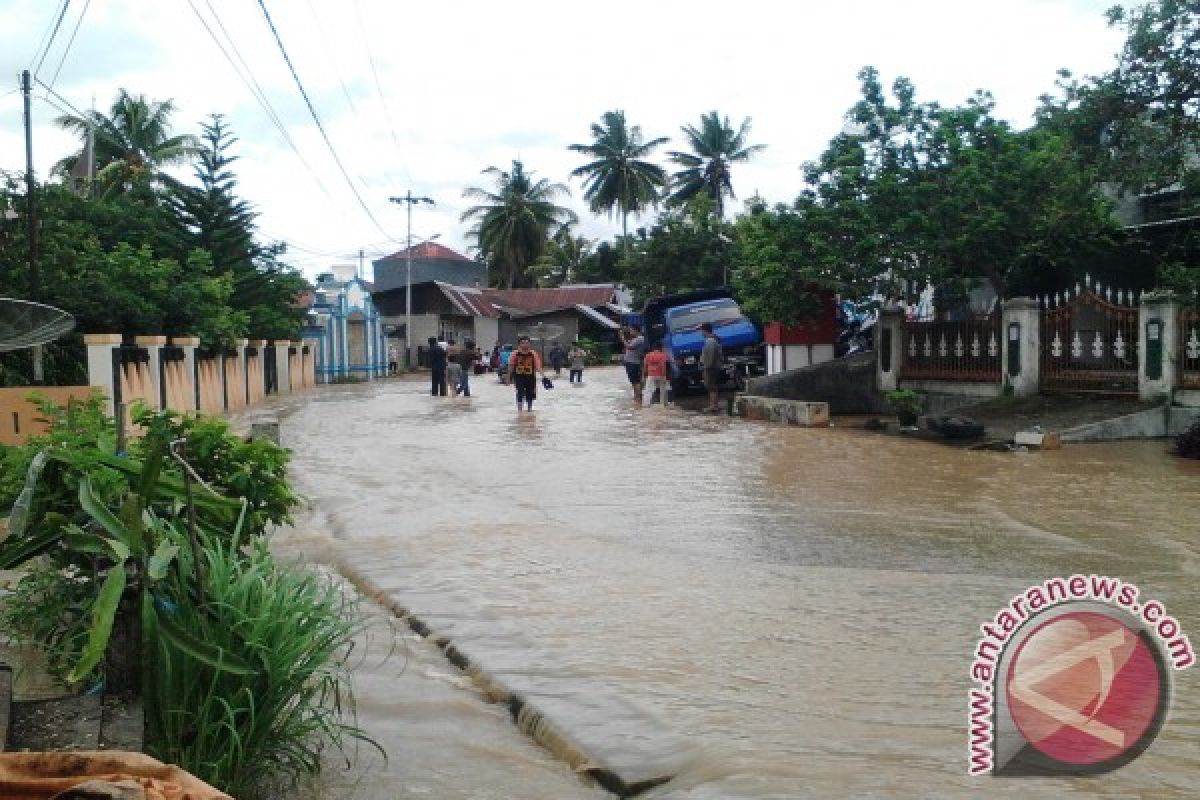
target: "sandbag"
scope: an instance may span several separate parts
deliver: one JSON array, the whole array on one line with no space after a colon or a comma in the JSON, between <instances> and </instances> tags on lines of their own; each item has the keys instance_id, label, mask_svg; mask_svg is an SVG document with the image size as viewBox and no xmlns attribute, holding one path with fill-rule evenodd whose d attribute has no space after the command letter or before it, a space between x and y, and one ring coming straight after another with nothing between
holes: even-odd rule
<instances>
[{"instance_id":1,"label":"sandbag","mask_svg":"<svg viewBox=\"0 0 1200 800\"><path fill-rule=\"evenodd\" d=\"M118 751L80 751L41 753L0 753L0 800L233 800L230 797L175 766L164 764L144 754Z\"/></svg>"}]
</instances>

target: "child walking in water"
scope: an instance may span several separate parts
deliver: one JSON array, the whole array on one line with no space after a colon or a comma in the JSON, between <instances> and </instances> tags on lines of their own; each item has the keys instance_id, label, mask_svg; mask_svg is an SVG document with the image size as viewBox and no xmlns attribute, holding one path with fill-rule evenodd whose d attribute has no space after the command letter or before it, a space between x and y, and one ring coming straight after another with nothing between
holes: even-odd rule
<instances>
[{"instance_id":1,"label":"child walking in water","mask_svg":"<svg viewBox=\"0 0 1200 800\"><path fill-rule=\"evenodd\" d=\"M512 352L509 362L508 371L516 390L516 401L518 412L524 403L527 411L532 411L533 402L536 398L537 376L540 374L544 380L545 376L540 356L536 351L532 350L529 337L520 336L516 350Z\"/></svg>"}]
</instances>

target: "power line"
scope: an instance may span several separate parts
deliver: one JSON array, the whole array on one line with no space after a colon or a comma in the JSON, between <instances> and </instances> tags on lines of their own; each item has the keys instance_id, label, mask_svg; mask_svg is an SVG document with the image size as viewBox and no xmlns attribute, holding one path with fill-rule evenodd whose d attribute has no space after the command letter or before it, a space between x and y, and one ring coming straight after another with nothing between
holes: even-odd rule
<instances>
[{"instance_id":1,"label":"power line","mask_svg":"<svg viewBox=\"0 0 1200 800\"><path fill-rule=\"evenodd\" d=\"M352 99L337 63L334 48L329 47L329 42L325 35L325 29L313 3L312 0L307 0L308 7L316 24L318 32L321 37L328 55L329 61L338 80L345 98L352 113L357 114L357 110Z\"/></svg>"},{"instance_id":2,"label":"power line","mask_svg":"<svg viewBox=\"0 0 1200 800\"><path fill-rule=\"evenodd\" d=\"M29 63L30 68L38 60L39 56L48 46L50 39L51 30L55 27L54 23L56 19L60 19L60 15L65 13L65 5L70 0L63 0L63 5L55 12L47 26L36 48L30 58Z\"/></svg>"},{"instance_id":3,"label":"power line","mask_svg":"<svg viewBox=\"0 0 1200 800\"><path fill-rule=\"evenodd\" d=\"M33 71L33 78L37 77L48 53L51 48L65 17L70 4L70 0L63 0L61 10L51 32L43 50L42 51L36 67Z\"/></svg>"},{"instance_id":4,"label":"power line","mask_svg":"<svg viewBox=\"0 0 1200 800\"><path fill-rule=\"evenodd\" d=\"M403 151L382 88L375 60L370 46L370 42L362 16L359 1L355 0L354 4L357 21L363 38L364 48L368 58L378 96L384 111L385 118L398 154ZM413 179L402 159L401 167L410 184L414 183Z\"/></svg>"},{"instance_id":5,"label":"power line","mask_svg":"<svg viewBox=\"0 0 1200 800\"><path fill-rule=\"evenodd\" d=\"M55 84L77 35L84 17L89 9L91 0L86 0L62 54L53 76L50 81L51 87Z\"/></svg>"},{"instance_id":6,"label":"power line","mask_svg":"<svg viewBox=\"0 0 1200 800\"><path fill-rule=\"evenodd\" d=\"M331 203L335 203L332 195L311 165L299 150L276 111L228 32L216 11L208 0L204 2L243 68L240 68L213 29L192 0L188 0L189 5L195 15L227 61L258 103L290 149L304 166L309 174L325 196Z\"/></svg>"},{"instance_id":7,"label":"power line","mask_svg":"<svg viewBox=\"0 0 1200 800\"><path fill-rule=\"evenodd\" d=\"M311 100L302 83L265 4L265 0L257 0L281 53L314 121L349 188L368 217L379 231L393 241L398 242L380 224L357 190L329 137Z\"/></svg>"}]
</instances>

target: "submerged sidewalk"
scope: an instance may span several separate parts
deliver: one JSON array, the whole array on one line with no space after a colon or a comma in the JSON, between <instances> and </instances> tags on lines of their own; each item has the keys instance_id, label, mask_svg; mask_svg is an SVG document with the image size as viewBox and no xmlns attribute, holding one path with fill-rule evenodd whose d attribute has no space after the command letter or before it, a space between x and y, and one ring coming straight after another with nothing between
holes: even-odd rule
<instances>
[{"instance_id":1,"label":"submerged sidewalk","mask_svg":"<svg viewBox=\"0 0 1200 800\"><path fill-rule=\"evenodd\" d=\"M370 745L360 744L349 753L350 767L338 753L330 753L322 775L296 796L303 798L353 800L381 798L419 798L455 800L559 800L611 798L609 793L588 783L514 727L506 706L488 703L467 677L449 663L441 651L373 601L359 594L360 609L367 619L366 629L357 637L352 657L354 698L358 725L388 753L386 761ZM321 565L332 554L326 537L280 530L274 547L283 557L296 557L311 565ZM347 592L357 592L352 585L344 582Z\"/></svg>"}]
</instances>

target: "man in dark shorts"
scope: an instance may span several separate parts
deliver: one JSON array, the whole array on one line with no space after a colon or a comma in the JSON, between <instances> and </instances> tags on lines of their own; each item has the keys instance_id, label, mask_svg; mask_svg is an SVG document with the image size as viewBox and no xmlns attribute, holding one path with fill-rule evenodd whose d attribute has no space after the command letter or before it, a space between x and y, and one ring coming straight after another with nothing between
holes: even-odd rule
<instances>
[{"instance_id":1,"label":"man in dark shorts","mask_svg":"<svg viewBox=\"0 0 1200 800\"><path fill-rule=\"evenodd\" d=\"M705 323L700 326L705 339L700 358L700 362L703 372L703 382L708 395L709 405L703 410L710 413L719 413L719 389L724 377L724 363L723 352L718 338L713 331L711 323Z\"/></svg>"},{"instance_id":2,"label":"man in dark shorts","mask_svg":"<svg viewBox=\"0 0 1200 800\"><path fill-rule=\"evenodd\" d=\"M521 336L518 340L518 345L509 358L509 375L515 387L517 408L519 412L524 401L526 410L532 411L533 402L536 398L536 390L539 374L545 378L540 355L531 348L529 336Z\"/></svg>"},{"instance_id":3,"label":"man in dark shorts","mask_svg":"<svg viewBox=\"0 0 1200 800\"><path fill-rule=\"evenodd\" d=\"M435 337L428 337L428 361L431 371L431 396L447 396L447 382L446 378L447 356L446 350L440 345Z\"/></svg>"},{"instance_id":4,"label":"man in dark shorts","mask_svg":"<svg viewBox=\"0 0 1200 800\"><path fill-rule=\"evenodd\" d=\"M633 325L622 332L622 337L625 349L622 361L633 390L633 399L640 406L642 402L642 364L645 352L645 340L639 327Z\"/></svg>"}]
</instances>

